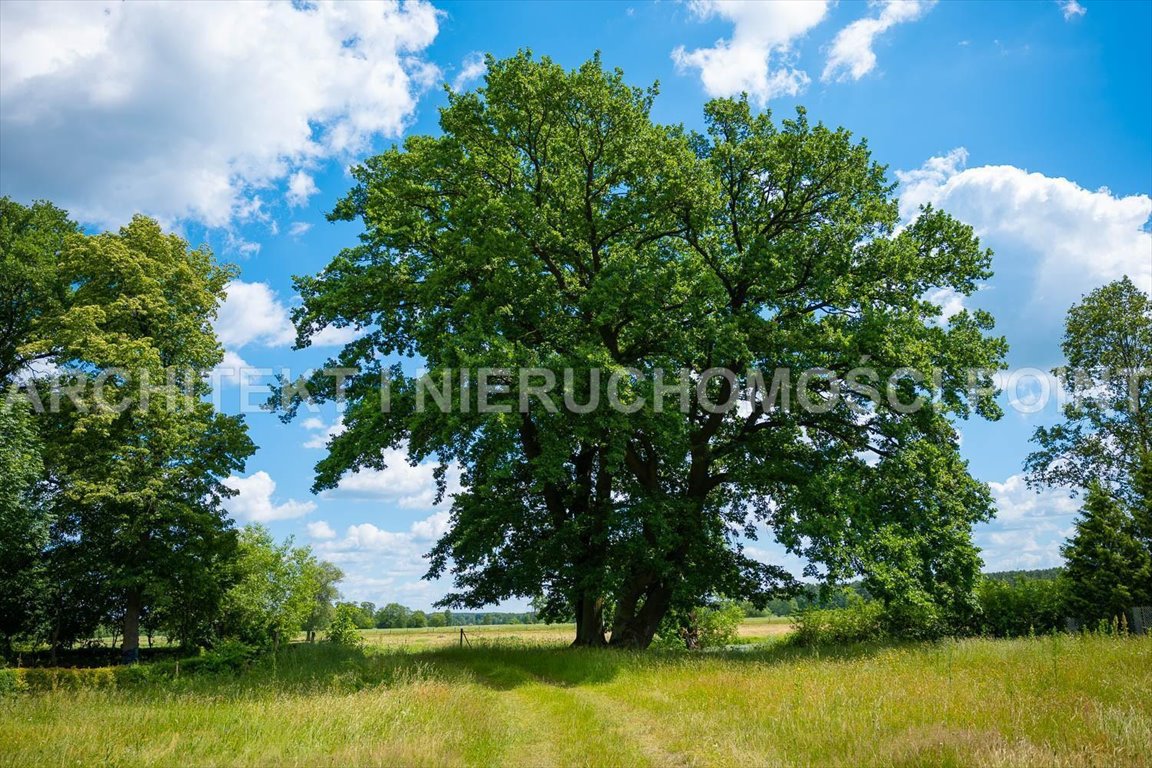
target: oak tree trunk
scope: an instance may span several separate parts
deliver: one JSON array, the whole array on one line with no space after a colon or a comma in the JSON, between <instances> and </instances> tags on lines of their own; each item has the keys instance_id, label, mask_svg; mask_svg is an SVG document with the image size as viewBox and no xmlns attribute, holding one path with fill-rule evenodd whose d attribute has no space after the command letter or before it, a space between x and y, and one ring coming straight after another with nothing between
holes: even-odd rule
<instances>
[{"instance_id":1,"label":"oak tree trunk","mask_svg":"<svg viewBox=\"0 0 1152 768\"><path fill-rule=\"evenodd\" d=\"M643 650L650 646L662 621L671 606L671 590L661 583L651 583L641 589L634 589L624 597L618 605L612 630L610 645L615 648ZM643 579L638 583L644 583L647 579Z\"/></svg>"},{"instance_id":2,"label":"oak tree trunk","mask_svg":"<svg viewBox=\"0 0 1152 768\"><path fill-rule=\"evenodd\" d=\"M590 597L586 596L579 599L576 606L576 637L573 643L573 647L602 647L607 645L603 615L603 599L599 597Z\"/></svg>"}]
</instances>

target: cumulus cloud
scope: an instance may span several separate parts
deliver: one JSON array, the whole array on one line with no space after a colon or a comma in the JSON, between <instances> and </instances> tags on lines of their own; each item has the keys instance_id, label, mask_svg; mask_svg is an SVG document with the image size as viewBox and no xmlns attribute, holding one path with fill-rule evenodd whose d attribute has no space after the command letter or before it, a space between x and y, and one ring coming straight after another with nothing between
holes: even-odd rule
<instances>
[{"instance_id":1,"label":"cumulus cloud","mask_svg":"<svg viewBox=\"0 0 1152 768\"><path fill-rule=\"evenodd\" d=\"M858 80L876 67L876 57L873 47L877 38L895 25L917 20L935 4L935 0L886 0L880 4L880 13L874 17L862 18L848 25L838 33L832 44L828 60L822 75L822 80Z\"/></svg>"},{"instance_id":2,"label":"cumulus cloud","mask_svg":"<svg viewBox=\"0 0 1152 768\"><path fill-rule=\"evenodd\" d=\"M431 509L435 506L436 486L434 472L437 464L431 460L413 466L409 463L405 449L390 449L383 454L388 469L380 470L361 470L344 477L335 489L326 493L339 497L382 500L404 509ZM449 501L449 496L460 489L459 468L450 467L447 475L445 504Z\"/></svg>"},{"instance_id":3,"label":"cumulus cloud","mask_svg":"<svg viewBox=\"0 0 1152 768\"><path fill-rule=\"evenodd\" d=\"M303 502L291 499L278 504L272 500L277 485L267 472L259 471L247 477L231 476L223 480L223 484L239 493L226 501L225 506L236 520L244 522L267 522L297 518L308 514L314 510L316 506L311 500Z\"/></svg>"},{"instance_id":4,"label":"cumulus cloud","mask_svg":"<svg viewBox=\"0 0 1152 768\"><path fill-rule=\"evenodd\" d=\"M437 35L439 12L427 2L288 3L267 1L238 3L5 2L0 4L0 159L4 172L1 192L25 199L50 198L86 222L115 227L139 210L166 220L195 220L214 227L251 217L250 200L259 189L285 190L290 199L302 202L312 191L306 169L363 150L376 136L398 137L412 117L419 95L439 74L421 55Z\"/></svg>"},{"instance_id":5,"label":"cumulus cloud","mask_svg":"<svg viewBox=\"0 0 1152 768\"><path fill-rule=\"evenodd\" d=\"M327 540L336 538L337 534L333 528L325 521L315 521L307 524L306 528L309 536L314 539L319 540Z\"/></svg>"},{"instance_id":6,"label":"cumulus cloud","mask_svg":"<svg viewBox=\"0 0 1152 768\"><path fill-rule=\"evenodd\" d=\"M225 350L223 360L212 372L212 379L235 384L240 384L243 378L251 378L247 371L253 370L251 365L238 354L230 350Z\"/></svg>"},{"instance_id":7,"label":"cumulus cloud","mask_svg":"<svg viewBox=\"0 0 1152 768\"><path fill-rule=\"evenodd\" d=\"M286 195L287 202L292 206L297 207L306 205L309 198L319 191L313 177L305 171L297 171L289 177Z\"/></svg>"},{"instance_id":8,"label":"cumulus cloud","mask_svg":"<svg viewBox=\"0 0 1152 768\"><path fill-rule=\"evenodd\" d=\"M988 483L997 508L997 516L992 522L976 527L973 540L981 547L986 570L992 571L1054 567L1062 564L1060 548L1073 531L1073 522L1080 504L1065 491L1058 489L1047 489L1038 492L1028 488L1023 475L1015 474L1001 482Z\"/></svg>"},{"instance_id":9,"label":"cumulus cloud","mask_svg":"<svg viewBox=\"0 0 1152 768\"><path fill-rule=\"evenodd\" d=\"M265 283L235 280L226 287L226 299L219 311L214 327L223 346L230 348L239 348L255 343L273 347L290 345L295 339L295 331L286 308L278 299L274 291Z\"/></svg>"},{"instance_id":10,"label":"cumulus cloud","mask_svg":"<svg viewBox=\"0 0 1152 768\"><path fill-rule=\"evenodd\" d=\"M300 237L306 233L311 229L312 225L306 222L295 221L290 224L288 231L289 235L294 238Z\"/></svg>"},{"instance_id":11,"label":"cumulus cloud","mask_svg":"<svg viewBox=\"0 0 1152 768\"><path fill-rule=\"evenodd\" d=\"M945 322L965 309L964 301L965 297L953 289L945 287L934 289L926 294L925 299L939 306L942 312L941 320Z\"/></svg>"},{"instance_id":12,"label":"cumulus cloud","mask_svg":"<svg viewBox=\"0 0 1152 768\"><path fill-rule=\"evenodd\" d=\"M214 327L221 342L226 348L239 349L252 344L268 347L283 347L291 345L296 340L296 332L287 307L267 283L235 280L226 287L226 299L220 308ZM311 336L311 345L318 347L342 346L357 338L361 331L353 327L338 327L330 326Z\"/></svg>"},{"instance_id":13,"label":"cumulus cloud","mask_svg":"<svg viewBox=\"0 0 1152 768\"><path fill-rule=\"evenodd\" d=\"M777 96L798 94L811 80L805 72L792 66L794 44L826 17L828 3L824 0L783 0L771 3L743 2L736 0L696 0L689 5L693 14L702 20L717 17L733 23L732 38L718 40L713 47L687 51L682 45L673 51L672 57L679 71L699 70L702 84L708 95L717 97L737 95L746 92L761 105Z\"/></svg>"},{"instance_id":14,"label":"cumulus cloud","mask_svg":"<svg viewBox=\"0 0 1152 768\"><path fill-rule=\"evenodd\" d=\"M1152 211L1152 198L1145 194L1119 196L1104 188L1092 192L1065 178L1051 177L1007 165L966 168L967 152L962 148L928 160L921 168L896 174L901 186L901 216L906 222L914 218L920 204L931 203L973 226L979 236L1004 259L1009 255L1025 262L1033 276L1032 301L1063 311L1084 292L1127 274L1144 290L1152 293L1152 234L1147 227Z\"/></svg>"},{"instance_id":15,"label":"cumulus cloud","mask_svg":"<svg viewBox=\"0 0 1152 768\"><path fill-rule=\"evenodd\" d=\"M1064 19L1068 21L1086 14L1086 8L1076 0L1059 0L1059 4L1063 14Z\"/></svg>"},{"instance_id":16,"label":"cumulus cloud","mask_svg":"<svg viewBox=\"0 0 1152 768\"><path fill-rule=\"evenodd\" d=\"M453 90L460 91L483 77L487 71L484 55L478 52L474 52L467 55L463 60L460 71L454 79L452 85Z\"/></svg>"},{"instance_id":17,"label":"cumulus cloud","mask_svg":"<svg viewBox=\"0 0 1152 768\"><path fill-rule=\"evenodd\" d=\"M424 555L436 540L448 530L449 514L444 510L412 523L403 530L388 530L368 522L348 526L344 535L314 536L318 541L314 547L319 556L340 566L347 576L341 585L343 592L354 599L371 600L381 603L395 601L414 607L427 607L444 594L445 586L438 581L420 581L428 567Z\"/></svg>"},{"instance_id":18,"label":"cumulus cloud","mask_svg":"<svg viewBox=\"0 0 1152 768\"><path fill-rule=\"evenodd\" d=\"M337 419L332 425L328 426L320 418L310 417L301 423L302 427L312 433L302 446L311 449L325 449L330 439L344 432L346 428L341 419Z\"/></svg>"},{"instance_id":19,"label":"cumulus cloud","mask_svg":"<svg viewBox=\"0 0 1152 768\"><path fill-rule=\"evenodd\" d=\"M1003 482L990 482L989 486L997 507L997 520L1003 525L1011 526L1030 525L1037 520L1045 519L1050 520L1054 519L1066 521L1076 514L1080 504L1066 491L1059 489L1034 490L1028 487L1023 475L1017 474L1011 476Z\"/></svg>"}]
</instances>

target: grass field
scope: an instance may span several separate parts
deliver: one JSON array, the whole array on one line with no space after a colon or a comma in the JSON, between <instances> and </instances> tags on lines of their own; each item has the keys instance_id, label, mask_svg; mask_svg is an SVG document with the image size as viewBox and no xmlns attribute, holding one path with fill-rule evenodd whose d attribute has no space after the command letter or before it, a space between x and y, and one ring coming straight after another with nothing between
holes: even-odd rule
<instances>
[{"instance_id":1,"label":"grass field","mask_svg":"<svg viewBox=\"0 0 1152 768\"><path fill-rule=\"evenodd\" d=\"M575 634L575 624L534 624L530 625L479 625L463 627L468 642L489 643L516 643L536 645L563 645L571 642ZM460 645L460 627L441 628L362 630L362 634L369 645L389 647L402 647L414 649ZM739 631L740 643L754 643L781 636L790 632L792 627L791 619L784 617L746 618Z\"/></svg>"},{"instance_id":2,"label":"grass field","mask_svg":"<svg viewBox=\"0 0 1152 768\"><path fill-rule=\"evenodd\" d=\"M851 765L1128 766L1149 764L1152 741L1152 638L1054 637L1014 640L963 640L920 645L813 650L767 639L746 650L721 653L634 653L572 650L559 646L555 627L475 628L472 648L453 648L451 631L369 633L371 643L359 649L297 645L239 675L182 675L111 688L20 693L0 698L0 765L111 765L350 766L373 765ZM748 635L778 633L780 625L762 621L744 627Z\"/></svg>"}]
</instances>

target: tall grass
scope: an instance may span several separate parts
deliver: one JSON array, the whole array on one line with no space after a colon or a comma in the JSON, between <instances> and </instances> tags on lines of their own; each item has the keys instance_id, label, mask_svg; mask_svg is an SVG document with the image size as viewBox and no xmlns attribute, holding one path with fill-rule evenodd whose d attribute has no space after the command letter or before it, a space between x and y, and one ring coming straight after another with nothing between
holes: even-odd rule
<instances>
[{"instance_id":1,"label":"tall grass","mask_svg":"<svg viewBox=\"0 0 1152 768\"><path fill-rule=\"evenodd\" d=\"M979 639L899 646L864 645L806 648L787 643L765 643L750 651L714 654L601 652L507 642L414 651L395 648L297 645L238 674L174 674L174 669L83 690L36 690L0 697L0 765L234 765L238 766L481 765L1134 765L1147 764L1152 724L1152 638L1057 636L1014 640Z\"/></svg>"}]
</instances>

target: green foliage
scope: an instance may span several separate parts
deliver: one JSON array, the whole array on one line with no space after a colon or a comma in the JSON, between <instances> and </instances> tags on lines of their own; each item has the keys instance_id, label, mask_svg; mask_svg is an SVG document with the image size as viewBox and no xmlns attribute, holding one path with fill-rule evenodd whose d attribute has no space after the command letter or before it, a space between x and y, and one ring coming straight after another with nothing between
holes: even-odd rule
<instances>
[{"instance_id":1,"label":"green foliage","mask_svg":"<svg viewBox=\"0 0 1152 768\"><path fill-rule=\"evenodd\" d=\"M200 655L181 661L182 670L189 673L219 674L224 673L238 674L253 664L260 655L260 648L234 639L220 641L208 650L202 649Z\"/></svg>"},{"instance_id":2,"label":"green foliage","mask_svg":"<svg viewBox=\"0 0 1152 768\"><path fill-rule=\"evenodd\" d=\"M155 221L139 216L115 233L84 236L62 211L42 202L27 209L5 198L0 201L0 383L6 385L35 361L49 361L60 373L59 387L42 377L23 382L24 395L34 407L43 485L52 490L50 511L29 504L24 512L51 519L48 542L37 541L42 525L29 524L29 545L41 548L37 562L19 578L25 586L42 580L36 612L20 619L23 631L60 645L89 634L100 623L123 623L126 657L134 656L142 620L189 645L205 638L222 592L221 568L232 555L235 540L221 503L232 492L221 483L254 451L241 417L219 415L205 399L210 390L206 374L223 356L211 324L235 269L217 263L207 249L193 249L178 236L164 233Z\"/></svg>"},{"instance_id":3,"label":"green foliage","mask_svg":"<svg viewBox=\"0 0 1152 768\"><path fill-rule=\"evenodd\" d=\"M404 628L408 626L408 620L411 613L410 609L397 603L389 603L378 610L375 616L375 626L378 628L390 629L391 628Z\"/></svg>"},{"instance_id":4,"label":"green foliage","mask_svg":"<svg viewBox=\"0 0 1152 768\"><path fill-rule=\"evenodd\" d=\"M339 596L339 591L335 585L345 577L343 573L337 566L325 561L320 561L313 574L313 582L311 586L313 591L313 600L311 609L302 624L302 629L312 638L316 631L326 629L329 625L335 613L335 602Z\"/></svg>"},{"instance_id":5,"label":"green foliage","mask_svg":"<svg viewBox=\"0 0 1152 768\"><path fill-rule=\"evenodd\" d=\"M309 547L295 547L291 538L278 545L268 530L261 525L250 525L240 530L237 556L232 577L235 583L224 596L219 632L223 636L237 639L255 646L278 646L306 626L315 615L317 603L332 593L332 578L339 572L328 564L317 560Z\"/></svg>"},{"instance_id":6,"label":"green foliage","mask_svg":"<svg viewBox=\"0 0 1152 768\"><path fill-rule=\"evenodd\" d=\"M47 589L43 551L49 540L51 517L48 502L38 491L43 477L42 446L31 411L23 400L17 399L10 402L0 400L0 534L0 655L8 655L13 639L36 635L45 609L43 597Z\"/></svg>"},{"instance_id":7,"label":"green foliage","mask_svg":"<svg viewBox=\"0 0 1152 768\"><path fill-rule=\"evenodd\" d=\"M78 225L69 219L66 212L45 201L25 206L6 197L0 198L0 387L7 388L17 374L27 370L29 364L51 357L55 347L56 327L68 303L69 281L61 269L61 256L68 245L81 235Z\"/></svg>"},{"instance_id":8,"label":"green foliage","mask_svg":"<svg viewBox=\"0 0 1152 768\"><path fill-rule=\"evenodd\" d=\"M341 604L336 607L333 618L327 632L327 638L329 642L340 645L358 645L363 642L363 638L359 631L357 621L357 607L346 604Z\"/></svg>"},{"instance_id":9,"label":"green foliage","mask_svg":"<svg viewBox=\"0 0 1152 768\"><path fill-rule=\"evenodd\" d=\"M941 324L939 307L921 297L939 287L967 295L990 275L990 256L967 226L933 209L897 233L897 204L883 169L848 131L810 124L803 110L779 122L740 99L709 102L702 136L654 123L650 115L655 89L632 88L595 58L573 71L525 53L503 61L489 58L483 88L449 95L438 136L419 135L353 169L356 185L332 212L333 219L364 222L362 245L342 251L318 275L295 278L303 302L294 317L302 345L327 326L355 326L366 332L329 363L360 372L344 383L346 428L317 466L316 490L333 487L347 471L381 467L387 449L406 443L412 460L434 458L463 465L468 483L453 499L453 525L431 552L430 577L451 573L457 587L444 604L465 608L541 594L542 618L576 617L578 644L603 645L609 617L613 645L646 647L668 611L685 610L718 593L762 605L796 587L791 574L746 556L732 532L746 527L749 513L791 549L826 567L834 579L873 574L878 588L916 587L918 601L934 603L945 622L968 612L977 561L968 537L970 526L992 514L988 492L968 475L949 416L999 417L993 394L970 395L969 370L1001 368L1006 346L986 312L963 312ZM476 408L478 387L454 391L451 409L417 408L417 379L381 362L394 354L420 356L433 383L464 369L542 367L573 372L568 389L578 403L607 402L609 373L623 373L621 400L640 405L631 415L604 406L583 414L537 406L519 414L522 382L511 380L495 411ZM722 368L735 372L740 388L780 366L832 368L840 378L814 385L825 394L835 385L843 399L820 412L754 405L717 413L689 390L687 408L656 406L656 373ZM935 393L938 406L909 413L844 375L866 360L881 381L910 368L923 377L901 379L901 403ZM308 398L336 398L334 379L319 372L306 382ZM285 381L275 400L290 419L305 395ZM728 380L715 379L705 396L718 403L732 394ZM390 409L379 409L381 374L392 380ZM785 384L790 402L824 395Z\"/></svg>"},{"instance_id":10,"label":"green foliage","mask_svg":"<svg viewBox=\"0 0 1152 768\"><path fill-rule=\"evenodd\" d=\"M806 646L819 646L858 643L879 640L886 636L884 607L878 602L853 599L845 608L801 610L795 617L796 630L793 636L794 642Z\"/></svg>"},{"instance_id":11,"label":"green foliage","mask_svg":"<svg viewBox=\"0 0 1152 768\"><path fill-rule=\"evenodd\" d=\"M1053 567L1055 568L1018 570L991 572L982 574L982 580L1000 581L1012 584L1024 580L1053 580L1063 575L1063 567Z\"/></svg>"},{"instance_id":12,"label":"green foliage","mask_svg":"<svg viewBox=\"0 0 1152 768\"><path fill-rule=\"evenodd\" d=\"M1139 473L1150 471L1142 458L1152 451L1152 377L1147 374L1152 355L1152 298L1126 277L1091 292L1068 312L1062 348L1068 364L1054 371L1072 399L1063 407L1064 422L1055 426L1037 428L1032 440L1040 447L1025 460L1031 484L1054 485L1085 492L1093 480L1125 504L1135 507L1152 504L1146 492L1140 492Z\"/></svg>"},{"instance_id":13,"label":"green foliage","mask_svg":"<svg viewBox=\"0 0 1152 768\"><path fill-rule=\"evenodd\" d=\"M721 601L715 605L701 606L685 611L670 612L663 620L654 645L661 648L686 648L690 650L723 647L737 642L740 626L746 614L740 604L732 601Z\"/></svg>"},{"instance_id":14,"label":"green foliage","mask_svg":"<svg viewBox=\"0 0 1152 768\"><path fill-rule=\"evenodd\" d=\"M1018 637L1065 630L1065 619L1068 615L1068 581L1062 576L1050 578L1030 578L1000 579L988 577L982 578L977 587L977 595L980 611L979 628L982 633L1002 637Z\"/></svg>"},{"instance_id":15,"label":"green foliage","mask_svg":"<svg viewBox=\"0 0 1152 768\"><path fill-rule=\"evenodd\" d=\"M1086 622L1105 621L1124 615L1135 605L1147 605L1152 598L1145 588L1151 582L1152 558L1135 534L1135 524L1120 502L1095 481L1091 481L1081 515L1076 522L1074 535L1062 549L1066 562L1065 572L1069 581L1068 607L1073 616Z\"/></svg>"}]
</instances>

